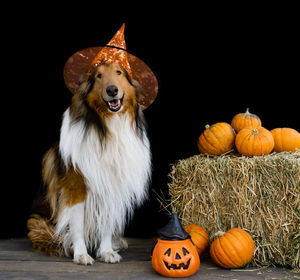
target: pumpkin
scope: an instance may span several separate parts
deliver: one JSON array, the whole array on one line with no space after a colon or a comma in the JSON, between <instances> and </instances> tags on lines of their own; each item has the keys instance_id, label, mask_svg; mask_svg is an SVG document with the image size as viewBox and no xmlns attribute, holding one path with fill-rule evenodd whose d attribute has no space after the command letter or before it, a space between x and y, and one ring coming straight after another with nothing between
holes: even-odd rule
<instances>
[{"instance_id":1,"label":"pumpkin","mask_svg":"<svg viewBox=\"0 0 300 280\"><path fill-rule=\"evenodd\" d=\"M295 149L300 149L300 133L294 129L290 128L276 128L272 130L271 131L271 132L273 136L275 144L273 149L277 152L284 152L282 151L294 152L297 150Z\"/></svg>"},{"instance_id":2,"label":"pumpkin","mask_svg":"<svg viewBox=\"0 0 300 280\"><path fill-rule=\"evenodd\" d=\"M232 228L225 233L221 232L217 233L219 237L212 242L210 249L210 254L213 261L219 266L226 268L239 268L244 266L251 261L253 256L255 247L254 242L250 235L242 229L238 228Z\"/></svg>"},{"instance_id":3,"label":"pumpkin","mask_svg":"<svg viewBox=\"0 0 300 280\"><path fill-rule=\"evenodd\" d=\"M260 118L256 115L249 112L249 108L247 108L245 113L240 113L234 116L232 120L231 125L234 129L237 132L246 127L251 126L255 127L263 125L261 123L261 122Z\"/></svg>"},{"instance_id":4,"label":"pumpkin","mask_svg":"<svg viewBox=\"0 0 300 280\"><path fill-rule=\"evenodd\" d=\"M160 274L167 277L187 277L192 275L197 272L200 264L198 253L195 246L193 244L190 239L180 240L163 240L158 238L152 254L152 266L155 271Z\"/></svg>"},{"instance_id":5,"label":"pumpkin","mask_svg":"<svg viewBox=\"0 0 300 280\"><path fill-rule=\"evenodd\" d=\"M188 233L183 229L176 214L171 215L169 223L163 228L158 231L160 238L157 239L154 245L152 252L152 266L155 271L160 274L166 277L187 277L192 275L197 272L200 265L200 259L196 248L193 244Z\"/></svg>"},{"instance_id":6,"label":"pumpkin","mask_svg":"<svg viewBox=\"0 0 300 280\"><path fill-rule=\"evenodd\" d=\"M273 150L274 146L274 140L271 132L263 127L260 126L255 128L251 127L244 128L238 132L235 140L235 144L237 149L239 153L248 156L260 156L269 154Z\"/></svg>"},{"instance_id":7,"label":"pumpkin","mask_svg":"<svg viewBox=\"0 0 300 280\"><path fill-rule=\"evenodd\" d=\"M184 229L190 234L192 242L195 246L200 257L202 255L208 246L209 244L209 237L207 233L201 226L193 224L189 224L189 225L184 226Z\"/></svg>"},{"instance_id":8,"label":"pumpkin","mask_svg":"<svg viewBox=\"0 0 300 280\"><path fill-rule=\"evenodd\" d=\"M213 126L206 125L205 130L198 139L198 148L201 153L209 155L220 155L228 152L233 149L235 137L235 133L232 127L227 123L223 122L219 122L212 125Z\"/></svg>"}]
</instances>

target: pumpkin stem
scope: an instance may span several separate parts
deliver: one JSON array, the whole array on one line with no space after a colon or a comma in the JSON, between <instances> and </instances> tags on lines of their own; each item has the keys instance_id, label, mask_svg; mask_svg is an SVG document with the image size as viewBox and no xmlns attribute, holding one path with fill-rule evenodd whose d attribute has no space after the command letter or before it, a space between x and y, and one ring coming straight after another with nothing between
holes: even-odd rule
<instances>
[{"instance_id":1,"label":"pumpkin stem","mask_svg":"<svg viewBox=\"0 0 300 280\"><path fill-rule=\"evenodd\" d=\"M219 231L215 233L213 237L216 238L217 238L222 236L226 233L222 231Z\"/></svg>"},{"instance_id":2,"label":"pumpkin stem","mask_svg":"<svg viewBox=\"0 0 300 280\"><path fill-rule=\"evenodd\" d=\"M259 133L257 129L256 128L252 130L251 134L254 135L258 134Z\"/></svg>"},{"instance_id":3,"label":"pumpkin stem","mask_svg":"<svg viewBox=\"0 0 300 280\"><path fill-rule=\"evenodd\" d=\"M214 240L224 235L226 233L222 231L220 231L216 232L210 239L211 244Z\"/></svg>"},{"instance_id":4,"label":"pumpkin stem","mask_svg":"<svg viewBox=\"0 0 300 280\"><path fill-rule=\"evenodd\" d=\"M205 129L209 129L210 127L210 125L208 123L206 126L205 124Z\"/></svg>"},{"instance_id":5,"label":"pumpkin stem","mask_svg":"<svg viewBox=\"0 0 300 280\"><path fill-rule=\"evenodd\" d=\"M249 109L250 108L246 108L246 110L245 114L250 114Z\"/></svg>"}]
</instances>

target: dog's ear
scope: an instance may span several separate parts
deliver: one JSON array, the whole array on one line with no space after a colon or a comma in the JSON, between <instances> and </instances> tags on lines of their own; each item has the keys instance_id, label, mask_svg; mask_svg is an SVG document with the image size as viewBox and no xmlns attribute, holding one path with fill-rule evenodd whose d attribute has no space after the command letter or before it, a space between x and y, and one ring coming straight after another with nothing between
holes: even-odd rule
<instances>
[{"instance_id":1,"label":"dog's ear","mask_svg":"<svg viewBox=\"0 0 300 280\"><path fill-rule=\"evenodd\" d=\"M139 102L139 97L142 89L140 85L137 80L131 80L131 83L132 85L135 89L137 101Z\"/></svg>"},{"instance_id":2,"label":"dog's ear","mask_svg":"<svg viewBox=\"0 0 300 280\"><path fill-rule=\"evenodd\" d=\"M86 97L87 95L91 90L94 84L95 78L94 79L95 73L95 69L90 73L86 73L81 76L79 80L79 87L76 93L83 97Z\"/></svg>"},{"instance_id":3,"label":"dog's ear","mask_svg":"<svg viewBox=\"0 0 300 280\"><path fill-rule=\"evenodd\" d=\"M131 85L134 86L132 78L130 76L127 71L124 67L120 65L121 68L126 78Z\"/></svg>"},{"instance_id":4,"label":"dog's ear","mask_svg":"<svg viewBox=\"0 0 300 280\"><path fill-rule=\"evenodd\" d=\"M137 99L138 100L141 90L141 87L137 80L133 80L130 76L125 68L121 66L122 69L129 83L135 88Z\"/></svg>"}]
</instances>

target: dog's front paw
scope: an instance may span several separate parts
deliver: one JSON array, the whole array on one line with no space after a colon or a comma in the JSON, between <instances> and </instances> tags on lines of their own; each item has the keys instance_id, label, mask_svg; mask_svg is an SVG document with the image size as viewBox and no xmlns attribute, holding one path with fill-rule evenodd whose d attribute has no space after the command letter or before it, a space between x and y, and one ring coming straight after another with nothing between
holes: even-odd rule
<instances>
[{"instance_id":1,"label":"dog's front paw","mask_svg":"<svg viewBox=\"0 0 300 280\"><path fill-rule=\"evenodd\" d=\"M121 257L117 252L111 251L105 251L101 253L101 256L100 261L108 263L117 263L121 261Z\"/></svg>"},{"instance_id":2,"label":"dog's front paw","mask_svg":"<svg viewBox=\"0 0 300 280\"><path fill-rule=\"evenodd\" d=\"M94 259L91 257L86 253L81 253L83 254L78 254L74 255L73 262L77 264L88 265L92 265L94 263Z\"/></svg>"}]
</instances>

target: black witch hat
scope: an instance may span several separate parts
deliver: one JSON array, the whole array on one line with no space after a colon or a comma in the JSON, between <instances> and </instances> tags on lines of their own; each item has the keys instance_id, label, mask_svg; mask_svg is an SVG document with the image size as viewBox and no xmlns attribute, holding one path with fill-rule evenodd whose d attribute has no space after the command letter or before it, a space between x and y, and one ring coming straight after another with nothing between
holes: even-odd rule
<instances>
[{"instance_id":1,"label":"black witch hat","mask_svg":"<svg viewBox=\"0 0 300 280\"><path fill-rule=\"evenodd\" d=\"M190 237L190 236L183 228L181 224L177 215L178 214L172 214L170 217L170 219L167 225L157 231L157 232L162 240L174 240L172 241L179 240L184 240Z\"/></svg>"}]
</instances>

